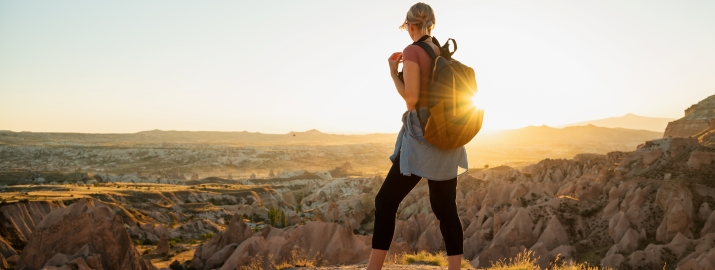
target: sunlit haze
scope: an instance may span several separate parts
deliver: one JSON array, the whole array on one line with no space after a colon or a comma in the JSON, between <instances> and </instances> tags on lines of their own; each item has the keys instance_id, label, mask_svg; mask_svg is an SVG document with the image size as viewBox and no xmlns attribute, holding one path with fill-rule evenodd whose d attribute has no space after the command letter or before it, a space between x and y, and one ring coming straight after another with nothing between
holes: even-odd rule
<instances>
[{"instance_id":1,"label":"sunlit haze","mask_svg":"<svg viewBox=\"0 0 715 270\"><path fill-rule=\"evenodd\" d=\"M390 78L386 58L411 42L407 33L398 29L412 1L0 1L0 130L47 132L135 132L154 129L171 130L249 131L276 133L314 129L335 133L397 133L405 107ZM475 69L479 91L476 102L485 109L484 129L504 129L543 124L554 126L633 113L644 116L679 118L689 105L715 93L715 1L436 1L428 3L435 9L437 20L434 35L442 41L454 37L460 46L454 57Z\"/></svg>"}]
</instances>

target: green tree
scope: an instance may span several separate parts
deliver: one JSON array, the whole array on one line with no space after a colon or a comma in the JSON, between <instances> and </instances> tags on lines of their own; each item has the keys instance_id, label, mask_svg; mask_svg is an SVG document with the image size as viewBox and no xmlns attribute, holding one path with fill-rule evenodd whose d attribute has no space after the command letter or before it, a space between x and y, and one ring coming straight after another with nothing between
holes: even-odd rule
<instances>
[{"instance_id":1,"label":"green tree","mask_svg":"<svg viewBox=\"0 0 715 270\"><path fill-rule=\"evenodd\" d=\"M281 217L280 215L281 220L281 224L283 228L287 225L285 212L281 211Z\"/></svg>"},{"instance_id":2,"label":"green tree","mask_svg":"<svg viewBox=\"0 0 715 270\"><path fill-rule=\"evenodd\" d=\"M280 216L280 212L272 206L271 206L268 212L268 221L271 226L276 226L277 222L278 223Z\"/></svg>"}]
</instances>

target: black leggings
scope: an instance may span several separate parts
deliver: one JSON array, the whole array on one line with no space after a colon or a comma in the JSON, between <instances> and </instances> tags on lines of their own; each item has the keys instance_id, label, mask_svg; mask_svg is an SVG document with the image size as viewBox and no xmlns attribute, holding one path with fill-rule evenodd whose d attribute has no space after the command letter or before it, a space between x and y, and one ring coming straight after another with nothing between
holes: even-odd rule
<instances>
[{"instance_id":1,"label":"black leggings","mask_svg":"<svg viewBox=\"0 0 715 270\"><path fill-rule=\"evenodd\" d=\"M375 199L375 215L374 234L372 240L372 249L389 250L395 230L396 215L399 205L406 196L420 181L422 177L414 175L405 176L400 173L399 156L398 154ZM445 180L447 181L436 181L428 180L430 205L435 215L440 222L440 230L444 239L448 256L463 254L463 234L461 222L457 212L456 201L456 195L457 179Z\"/></svg>"}]
</instances>

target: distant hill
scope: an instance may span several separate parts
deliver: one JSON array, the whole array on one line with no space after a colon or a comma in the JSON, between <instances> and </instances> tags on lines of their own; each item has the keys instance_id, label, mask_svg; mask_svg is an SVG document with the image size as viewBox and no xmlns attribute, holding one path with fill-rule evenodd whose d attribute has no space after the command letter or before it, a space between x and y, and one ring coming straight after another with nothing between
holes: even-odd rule
<instances>
[{"instance_id":1,"label":"distant hill","mask_svg":"<svg viewBox=\"0 0 715 270\"><path fill-rule=\"evenodd\" d=\"M588 121L564 125L563 127L592 125L601 127L612 128L622 128L640 130L647 130L661 132L661 136L669 122L673 121L676 119L666 118L659 118L640 116L630 113L620 117L613 117L602 119Z\"/></svg>"},{"instance_id":2,"label":"distant hill","mask_svg":"<svg viewBox=\"0 0 715 270\"><path fill-rule=\"evenodd\" d=\"M640 143L662 137L662 131L637 130L633 129L599 127L594 125L576 126L560 128L549 127L550 126L531 126L519 129L497 131L480 134L473 140L474 144L486 143L487 144L495 143L528 145L533 144L559 144L582 143Z\"/></svg>"},{"instance_id":3,"label":"distant hill","mask_svg":"<svg viewBox=\"0 0 715 270\"><path fill-rule=\"evenodd\" d=\"M66 133L7 132L0 134L0 144L21 145L46 144L53 145L93 145L116 146L142 145L171 143L188 144L220 144L236 146L255 145L330 145L364 143L385 143L394 144L397 134L342 135L325 133L315 130L311 130L303 132L291 132L284 134L270 134L254 132L174 131L151 130L134 133L114 134ZM544 126L531 126L519 129L495 131L485 131L477 135L472 143L525 145L546 144L610 143L639 144L646 141L662 137L662 131L656 132L652 131L617 128L608 128L591 125L560 128Z\"/></svg>"},{"instance_id":4,"label":"distant hill","mask_svg":"<svg viewBox=\"0 0 715 270\"><path fill-rule=\"evenodd\" d=\"M34 144L79 145L134 145L172 143L189 144L221 144L237 146L248 145L327 145L364 143L395 143L396 134L341 135L324 133L314 129L303 132L290 132L286 134L270 134L255 132L184 131L173 131L153 130L134 133L101 134L83 133L53 133L31 132L3 132L0 136L0 143L29 145Z\"/></svg>"}]
</instances>

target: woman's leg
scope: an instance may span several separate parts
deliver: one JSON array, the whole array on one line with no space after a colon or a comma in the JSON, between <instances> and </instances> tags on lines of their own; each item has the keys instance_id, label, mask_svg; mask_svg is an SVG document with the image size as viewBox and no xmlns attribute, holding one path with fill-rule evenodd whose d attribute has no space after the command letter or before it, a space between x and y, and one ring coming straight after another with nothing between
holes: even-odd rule
<instances>
[{"instance_id":1,"label":"woman's leg","mask_svg":"<svg viewBox=\"0 0 715 270\"><path fill-rule=\"evenodd\" d=\"M457 212L456 201L457 178L445 181L428 181L431 207L435 215L440 222L440 230L443 236L445 242L449 265L449 269L460 269L461 257L463 253L463 232L461 222Z\"/></svg>"},{"instance_id":2,"label":"woman's leg","mask_svg":"<svg viewBox=\"0 0 715 270\"><path fill-rule=\"evenodd\" d=\"M375 216L374 231L372 241L372 248L373 248L367 270L377 269L381 268L394 235L396 214L400 203L404 198L420 181L421 177L415 175L409 176L405 176L400 173L399 156L398 154L375 199Z\"/></svg>"}]
</instances>

